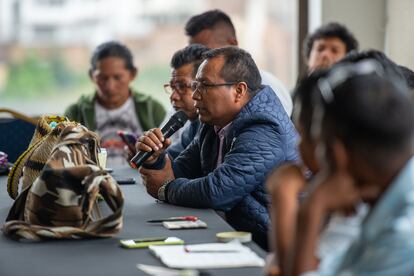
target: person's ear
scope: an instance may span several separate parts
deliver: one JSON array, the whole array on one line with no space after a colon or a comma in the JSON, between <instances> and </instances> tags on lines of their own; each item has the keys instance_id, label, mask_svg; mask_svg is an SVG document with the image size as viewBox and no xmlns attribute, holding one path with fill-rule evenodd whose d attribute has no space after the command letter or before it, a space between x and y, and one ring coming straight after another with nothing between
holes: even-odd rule
<instances>
[{"instance_id":1,"label":"person's ear","mask_svg":"<svg viewBox=\"0 0 414 276\"><path fill-rule=\"evenodd\" d=\"M236 102L237 102L243 99L246 94L247 92L248 94L248 88L246 83L244 82L240 82L236 84L235 89L235 98Z\"/></svg>"},{"instance_id":2,"label":"person's ear","mask_svg":"<svg viewBox=\"0 0 414 276\"><path fill-rule=\"evenodd\" d=\"M91 81L94 81L93 75L93 71L94 71L91 67L88 71L89 79L90 77Z\"/></svg>"},{"instance_id":3,"label":"person's ear","mask_svg":"<svg viewBox=\"0 0 414 276\"><path fill-rule=\"evenodd\" d=\"M228 44L232 46L238 46L238 42L236 38L234 37L232 37L228 39Z\"/></svg>"},{"instance_id":4,"label":"person's ear","mask_svg":"<svg viewBox=\"0 0 414 276\"><path fill-rule=\"evenodd\" d=\"M138 68L135 68L130 70L131 74L131 81L133 81L138 75Z\"/></svg>"}]
</instances>

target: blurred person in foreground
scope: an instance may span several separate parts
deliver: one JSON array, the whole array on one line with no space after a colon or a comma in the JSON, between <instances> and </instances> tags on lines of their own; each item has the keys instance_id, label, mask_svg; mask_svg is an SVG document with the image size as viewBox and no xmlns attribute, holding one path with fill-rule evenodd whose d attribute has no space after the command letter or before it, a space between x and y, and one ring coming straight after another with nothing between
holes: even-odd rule
<instances>
[{"instance_id":1,"label":"blurred person in foreground","mask_svg":"<svg viewBox=\"0 0 414 276\"><path fill-rule=\"evenodd\" d=\"M270 175L266 182L272 197L271 216L273 228L272 241L272 247L277 256L270 256L269 263L274 265L272 271L280 272L280 274L285 275L292 246L297 220L296 218L300 203L307 195L312 183L319 172L319 166L315 154L316 142L312 136L312 119L315 113L315 98L320 92L315 88L320 78L327 76L328 70L317 70L300 82L294 90L294 113L293 118L301 138L299 146L304 168L291 164L282 166ZM315 255L317 263L338 250L343 250L359 235L360 225L368 210L368 205L359 203L354 213L345 215L338 213L332 214L322 228ZM363 60L373 59L380 64L386 73L396 75L404 82L408 73L404 74L398 65L386 57L384 53L374 50L359 52L352 52L333 67L346 63L356 63ZM306 173L308 168L311 173Z\"/></svg>"},{"instance_id":2,"label":"blurred person in foreground","mask_svg":"<svg viewBox=\"0 0 414 276\"><path fill-rule=\"evenodd\" d=\"M254 240L263 248L267 248L267 229L269 222L267 206L269 204L264 185L264 179L271 169L287 161L294 161L298 158L296 150L296 132L291 121L273 91L267 86L262 86L259 72L250 54L237 47L225 47L208 51L204 56L204 60L199 68L193 86L193 98L202 125L194 140L173 162L163 150L171 143L169 139L164 139L160 129L154 129L144 134L137 144L137 150L155 152L139 170L146 185L147 192L155 198L172 204L200 208L212 208L222 213L228 223L238 230L252 232Z\"/></svg>"},{"instance_id":3,"label":"blurred person in foreground","mask_svg":"<svg viewBox=\"0 0 414 276\"><path fill-rule=\"evenodd\" d=\"M413 275L414 269L412 258L414 251L414 215L412 211L414 204L412 197L414 190L413 128L414 118L413 100L404 80L401 75L386 71L376 60L368 59L353 63L342 63L335 66L325 75L318 80L312 89L317 89L311 131L312 137L316 144L316 156L319 166L319 172L312 184L313 188L298 209L297 224L288 261L289 266L285 275L342 275ZM370 210L361 225L359 234L349 247L339 249L323 259L319 266L315 255L321 228L328 216L335 212L349 213L362 201L370 205Z\"/></svg>"},{"instance_id":4,"label":"blurred person in foreground","mask_svg":"<svg viewBox=\"0 0 414 276\"><path fill-rule=\"evenodd\" d=\"M238 46L238 41L237 41L235 28L229 16L221 10L210 10L192 17L187 22L185 28L186 35L189 37L189 44L198 43L206 46L211 49L227 46ZM289 117L292 112L292 99L289 90L284 86L282 82L269 72L259 69L263 85L268 85L273 89L288 115Z\"/></svg>"},{"instance_id":5,"label":"blurred person in foreground","mask_svg":"<svg viewBox=\"0 0 414 276\"><path fill-rule=\"evenodd\" d=\"M97 132L101 138L101 147L106 148L108 156L108 166L114 166L128 164L126 158L128 153L125 148L125 144L117 134L118 130L129 132L138 136L147 130L159 125L165 116L165 111L161 104L152 98L132 89L131 84L137 75L138 70L134 65L133 56L129 49L124 45L118 42L112 41L99 45L95 50L91 58L91 67L89 71L89 76L95 86L95 93L81 96L77 102L69 106L64 113L69 119L74 120Z\"/></svg>"}]
</instances>

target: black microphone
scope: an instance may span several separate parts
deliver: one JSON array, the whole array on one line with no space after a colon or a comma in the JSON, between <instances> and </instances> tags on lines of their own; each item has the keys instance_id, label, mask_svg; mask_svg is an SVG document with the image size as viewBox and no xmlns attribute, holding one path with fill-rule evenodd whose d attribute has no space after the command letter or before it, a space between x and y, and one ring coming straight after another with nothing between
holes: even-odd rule
<instances>
[{"instance_id":1,"label":"black microphone","mask_svg":"<svg viewBox=\"0 0 414 276\"><path fill-rule=\"evenodd\" d=\"M161 131L165 139L169 138L170 137L187 122L188 118L184 111L181 110L176 112L162 128ZM130 160L130 165L134 168L138 168L155 152L153 151L149 152L143 151L138 151L136 155Z\"/></svg>"}]
</instances>

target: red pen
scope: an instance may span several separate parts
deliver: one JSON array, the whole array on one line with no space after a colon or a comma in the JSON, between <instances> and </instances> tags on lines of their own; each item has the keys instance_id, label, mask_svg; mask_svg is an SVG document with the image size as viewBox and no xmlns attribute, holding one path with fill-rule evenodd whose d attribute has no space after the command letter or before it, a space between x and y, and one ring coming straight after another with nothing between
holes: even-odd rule
<instances>
[{"instance_id":1,"label":"red pen","mask_svg":"<svg viewBox=\"0 0 414 276\"><path fill-rule=\"evenodd\" d=\"M149 220L148 219L147 223L158 223L166 221L197 221L198 219L198 217L194 216L182 216L178 217L172 217L163 219Z\"/></svg>"}]
</instances>

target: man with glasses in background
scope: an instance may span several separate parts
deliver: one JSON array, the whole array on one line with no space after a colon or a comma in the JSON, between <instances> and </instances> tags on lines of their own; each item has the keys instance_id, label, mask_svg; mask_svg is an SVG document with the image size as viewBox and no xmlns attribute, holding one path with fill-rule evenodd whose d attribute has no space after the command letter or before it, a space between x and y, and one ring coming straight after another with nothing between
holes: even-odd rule
<instances>
[{"instance_id":1,"label":"man with glasses in background","mask_svg":"<svg viewBox=\"0 0 414 276\"><path fill-rule=\"evenodd\" d=\"M177 51L173 56L170 63L172 69L170 82L164 85L165 92L170 95L170 100L172 107L175 111L182 110L185 112L189 119L185 126L181 130L176 132L171 138L172 144L169 146L167 151L171 159L176 158L191 142L194 138L200 126L197 111L194 105L194 101L192 98L192 93L191 84L195 77L198 68L202 61L202 57L203 53L207 52L208 48L199 44L193 44ZM162 127L170 118L172 114L168 114L166 119L160 126ZM133 153L130 157L131 157L136 153Z\"/></svg>"},{"instance_id":2,"label":"man with glasses in background","mask_svg":"<svg viewBox=\"0 0 414 276\"><path fill-rule=\"evenodd\" d=\"M292 123L275 94L270 87L261 85L260 73L250 54L237 47L225 47L208 51L204 55L205 59L198 69L196 80L192 83L193 99L202 124L196 137L186 149L172 162L163 149L169 145L169 139L164 139L160 129L152 129L141 136L137 145L137 151L155 151L140 170L148 193L159 200L178 205L200 208L212 208L222 212L228 223L238 230L252 232L254 240L263 248L267 249L267 228L269 221L267 206L269 202L263 182L269 171L285 162L297 160L296 142L297 135Z\"/></svg>"}]
</instances>

